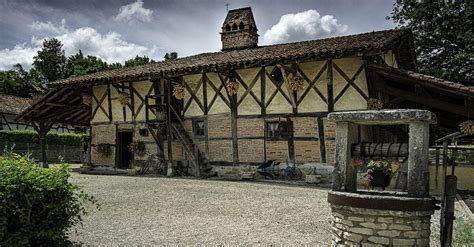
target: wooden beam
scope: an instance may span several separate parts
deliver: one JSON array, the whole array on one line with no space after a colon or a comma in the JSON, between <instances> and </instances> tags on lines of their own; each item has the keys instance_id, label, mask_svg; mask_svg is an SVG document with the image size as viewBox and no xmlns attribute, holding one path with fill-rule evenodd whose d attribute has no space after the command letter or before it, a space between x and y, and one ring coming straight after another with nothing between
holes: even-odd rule
<instances>
[{"instance_id":1,"label":"wooden beam","mask_svg":"<svg viewBox=\"0 0 474 247\"><path fill-rule=\"evenodd\" d=\"M322 75L327 68L327 64L325 64L319 71L313 80L310 80L304 72L297 66L297 70L298 70L300 74L303 78L308 84L307 88L305 90L301 95L297 102L298 107L299 105L304 99L311 89L313 89L323 101L327 103L327 99L326 98L315 85L317 81Z\"/></svg>"},{"instance_id":2,"label":"wooden beam","mask_svg":"<svg viewBox=\"0 0 474 247\"><path fill-rule=\"evenodd\" d=\"M337 96L336 96L334 101L337 102L343 95L347 89L351 86L359 92L359 94L367 100L368 98L368 96L356 85L354 81L363 70L364 69L364 65L361 65L354 75L350 78L335 64L334 63L335 67L334 67L338 72L346 81L347 82L343 89L341 90Z\"/></svg>"},{"instance_id":3,"label":"wooden beam","mask_svg":"<svg viewBox=\"0 0 474 247\"><path fill-rule=\"evenodd\" d=\"M265 101L266 93L266 87L265 83L266 83L265 69L266 71L265 67L262 66L260 71L261 89L260 87L261 95L261 101L260 105L261 109L261 114L263 117L266 113L266 99Z\"/></svg>"},{"instance_id":4,"label":"wooden beam","mask_svg":"<svg viewBox=\"0 0 474 247\"><path fill-rule=\"evenodd\" d=\"M323 118L321 117L317 117L317 122L318 134L320 150L320 162L322 163L326 163L326 153L325 136L324 129Z\"/></svg>"},{"instance_id":5,"label":"wooden beam","mask_svg":"<svg viewBox=\"0 0 474 247\"><path fill-rule=\"evenodd\" d=\"M327 92L328 102L327 100L328 108L328 112L333 112L334 110L334 103L333 84L333 65L332 60L327 60L327 75L326 73L327 81Z\"/></svg>"},{"instance_id":6,"label":"wooden beam","mask_svg":"<svg viewBox=\"0 0 474 247\"><path fill-rule=\"evenodd\" d=\"M105 115L108 115L109 121L112 122L113 120L112 107L111 96L110 83L108 83L107 86L107 92L108 108L108 114ZM105 114L105 109L104 112Z\"/></svg>"}]
</instances>

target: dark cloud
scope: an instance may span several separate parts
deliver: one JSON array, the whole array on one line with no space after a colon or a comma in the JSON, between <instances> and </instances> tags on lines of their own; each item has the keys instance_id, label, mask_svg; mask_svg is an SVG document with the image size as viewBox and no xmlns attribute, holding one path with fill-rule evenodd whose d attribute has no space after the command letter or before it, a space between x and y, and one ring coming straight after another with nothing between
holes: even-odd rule
<instances>
[{"instance_id":1,"label":"dark cloud","mask_svg":"<svg viewBox=\"0 0 474 247\"><path fill-rule=\"evenodd\" d=\"M221 48L219 31L226 14L225 2L230 2L230 9L248 6L252 7L259 31L261 45L265 33L278 24L283 15L302 13L312 9L322 17L333 16L325 21L333 26L325 35L349 34L393 28L393 23L384 19L392 10L393 1L365 0L352 1L348 0L291 0L239 0L235 1L199 0L164 1L148 0L139 1L141 9L128 9L121 19L117 17L124 6L136 3L138 0L83 0L79 1L57 0L2 0L0 4L0 56L0 70L15 63L14 59L17 54L24 56L38 48L38 40L48 37L59 37L63 39L68 53L74 53L79 48L108 60L115 61L135 56L135 54L125 54L121 52L137 52L159 60L166 52L177 51L181 57L202 52L216 51ZM291 36L297 35L297 39L319 38L315 34L325 29L303 29L289 26L287 34ZM307 23L321 23L313 13L312 20ZM29 59L22 57L18 62L27 63ZM281 42L295 40L294 36ZM112 46L108 54L106 48ZM85 38L79 35L90 35ZM6 61L6 57L13 59Z\"/></svg>"}]
</instances>

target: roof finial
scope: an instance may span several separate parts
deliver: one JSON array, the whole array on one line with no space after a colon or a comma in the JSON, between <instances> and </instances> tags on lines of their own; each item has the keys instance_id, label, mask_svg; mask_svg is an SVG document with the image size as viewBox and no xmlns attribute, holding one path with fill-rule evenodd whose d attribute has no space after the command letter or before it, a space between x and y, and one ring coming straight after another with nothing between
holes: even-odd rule
<instances>
[{"instance_id":1,"label":"roof finial","mask_svg":"<svg viewBox=\"0 0 474 247\"><path fill-rule=\"evenodd\" d=\"M229 8L230 4L228 3L225 4L227 12L229 11Z\"/></svg>"}]
</instances>

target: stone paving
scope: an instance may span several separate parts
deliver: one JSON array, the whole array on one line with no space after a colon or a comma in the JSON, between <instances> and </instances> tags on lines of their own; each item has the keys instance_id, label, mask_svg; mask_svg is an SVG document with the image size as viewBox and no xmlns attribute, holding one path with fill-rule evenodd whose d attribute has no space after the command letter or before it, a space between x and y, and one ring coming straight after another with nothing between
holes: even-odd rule
<instances>
[{"instance_id":1,"label":"stone paving","mask_svg":"<svg viewBox=\"0 0 474 247\"><path fill-rule=\"evenodd\" d=\"M216 245L220 244L231 245L239 244L316 245L327 245L331 244L330 220L330 209L327 200L327 189L259 183L216 181L191 179L88 175L73 173L71 181L83 187L84 191L96 197L102 205L102 210L90 209L90 214L84 217L84 224L70 233L72 239L75 243L92 246L143 245L191 245L197 244ZM439 228L439 211L436 211L431 224L431 246L440 245L437 240ZM463 218L458 210L457 217Z\"/></svg>"}]
</instances>

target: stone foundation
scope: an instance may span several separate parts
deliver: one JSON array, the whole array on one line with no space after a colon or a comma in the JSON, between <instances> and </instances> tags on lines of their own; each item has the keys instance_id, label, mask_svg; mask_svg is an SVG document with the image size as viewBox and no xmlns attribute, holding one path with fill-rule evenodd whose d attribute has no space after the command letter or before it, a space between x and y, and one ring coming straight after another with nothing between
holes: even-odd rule
<instances>
[{"instance_id":1,"label":"stone foundation","mask_svg":"<svg viewBox=\"0 0 474 247\"><path fill-rule=\"evenodd\" d=\"M341 245L356 246L429 246L430 236L431 215L434 213L434 205L429 198L422 199L381 195L362 195L358 194L352 199L350 195L355 193L339 193L329 192L333 195L328 199L331 203L332 218L330 223L332 231L332 245L337 246ZM352 202L355 206L349 206ZM362 199L366 200L365 205Z\"/></svg>"}]
</instances>

